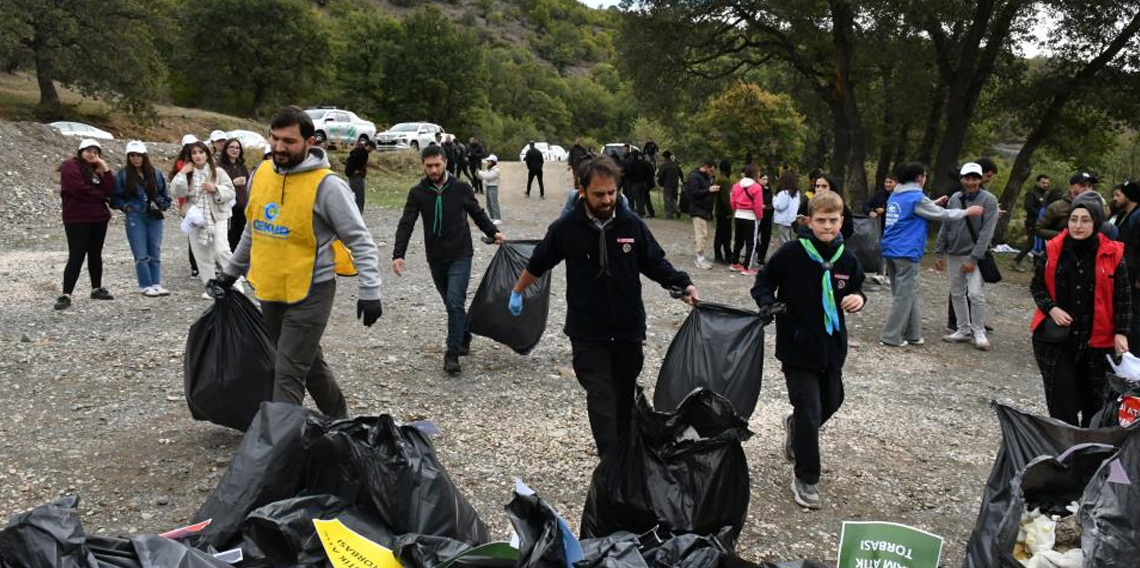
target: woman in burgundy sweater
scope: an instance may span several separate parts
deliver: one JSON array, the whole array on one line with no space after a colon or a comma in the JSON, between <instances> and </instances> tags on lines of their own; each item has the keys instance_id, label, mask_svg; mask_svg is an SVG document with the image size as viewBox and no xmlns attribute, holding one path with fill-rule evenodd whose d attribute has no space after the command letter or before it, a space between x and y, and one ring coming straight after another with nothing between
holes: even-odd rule
<instances>
[{"instance_id":1,"label":"woman in burgundy sweater","mask_svg":"<svg viewBox=\"0 0 1140 568\"><path fill-rule=\"evenodd\" d=\"M67 238L69 255L64 272L63 293L54 304L57 311L71 307L71 295L78 280L85 257L92 286L91 299L112 300L112 296L102 285L102 260L101 255L110 214L108 203L115 189L115 181L107 163L101 158L101 146L96 140L84 139L80 144L76 157L63 163L60 168L61 180L62 218Z\"/></svg>"}]
</instances>

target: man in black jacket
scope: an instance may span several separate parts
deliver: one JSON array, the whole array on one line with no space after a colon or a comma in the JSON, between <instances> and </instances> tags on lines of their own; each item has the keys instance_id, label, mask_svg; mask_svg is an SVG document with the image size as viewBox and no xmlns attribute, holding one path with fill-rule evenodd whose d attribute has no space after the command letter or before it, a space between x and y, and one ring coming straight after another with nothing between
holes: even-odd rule
<instances>
[{"instance_id":1,"label":"man in black jacket","mask_svg":"<svg viewBox=\"0 0 1140 568\"><path fill-rule=\"evenodd\" d=\"M664 162L657 172L657 184L662 186L664 203L664 218L669 219L679 218L678 205L678 191L682 182L683 172L670 150L666 150L662 155Z\"/></svg>"},{"instance_id":2,"label":"man in black jacket","mask_svg":"<svg viewBox=\"0 0 1140 568\"><path fill-rule=\"evenodd\" d=\"M533 180L537 179L540 189L540 198L544 199L543 167L544 159L542 152L535 147L535 143L531 140L528 151L524 154L524 161L527 167L528 173L528 178L526 190L526 197L530 197Z\"/></svg>"},{"instance_id":3,"label":"man in black jacket","mask_svg":"<svg viewBox=\"0 0 1140 568\"><path fill-rule=\"evenodd\" d=\"M629 425L637 378L642 368L646 321L640 278L642 274L669 289L683 291L683 298L688 304L700 299L688 275L673 267L643 221L627 209L617 207L619 168L607 155L581 165L582 197L574 211L551 224L544 239L538 244L512 292L509 307L514 316L522 313L523 295L533 282L562 261L566 264L567 315L564 332L571 339L575 374L587 393L587 405L592 432L600 457L614 448Z\"/></svg>"},{"instance_id":4,"label":"man in black jacket","mask_svg":"<svg viewBox=\"0 0 1140 568\"><path fill-rule=\"evenodd\" d=\"M356 145L347 158L345 165L345 174L348 179L349 186L354 194L358 209L362 214L365 201L365 178L367 174L369 156L371 151L375 149L375 143L370 140L362 142L358 141Z\"/></svg>"},{"instance_id":5,"label":"man in black jacket","mask_svg":"<svg viewBox=\"0 0 1140 568\"><path fill-rule=\"evenodd\" d=\"M628 198L632 200L636 211L639 216L645 217L648 211L648 217L653 218L655 215L650 192L653 185L653 167L651 163L643 158L638 150L633 150L625 167L625 192Z\"/></svg>"},{"instance_id":6,"label":"man in black jacket","mask_svg":"<svg viewBox=\"0 0 1140 568\"><path fill-rule=\"evenodd\" d=\"M472 217L480 229L499 245L506 239L478 204L470 186L447 172L444 151L441 146L428 146L421 153L425 178L411 188L396 232L392 264L393 272L401 277L405 267L405 253L418 216L423 218L425 251L434 283L446 306L448 317L447 349L443 369L452 376L461 372L458 356L467 354L471 337L466 331L465 300L471 272L471 260L473 253L468 215Z\"/></svg>"},{"instance_id":7,"label":"man in black jacket","mask_svg":"<svg viewBox=\"0 0 1140 568\"><path fill-rule=\"evenodd\" d=\"M581 144L580 138L575 138L573 146L569 150L567 159L568 167L571 170L573 178L574 188L576 191L579 185L578 167L588 157L588 152Z\"/></svg>"},{"instance_id":8,"label":"man in black jacket","mask_svg":"<svg viewBox=\"0 0 1140 568\"><path fill-rule=\"evenodd\" d=\"M481 169L483 160L487 155L485 148L475 137L470 137L467 149L467 157L468 175L475 193L483 193L483 183L476 173Z\"/></svg>"},{"instance_id":9,"label":"man in black jacket","mask_svg":"<svg viewBox=\"0 0 1140 568\"><path fill-rule=\"evenodd\" d=\"M704 256L705 249L708 243L708 223L712 219L716 195L720 187L712 184L712 177L716 164L711 160L705 160L701 166L690 173L685 184L685 191L689 200L689 212L693 221L695 245L695 265L699 268L707 270L712 268L712 264Z\"/></svg>"},{"instance_id":10,"label":"man in black jacket","mask_svg":"<svg viewBox=\"0 0 1140 568\"><path fill-rule=\"evenodd\" d=\"M447 162L446 170L453 176L458 176L458 171L459 162L458 149L455 143L453 135L445 135L442 145L444 149Z\"/></svg>"},{"instance_id":11,"label":"man in black jacket","mask_svg":"<svg viewBox=\"0 0 1140 568\"><path fill-rule=\"evenodd\" d=\"M1051 185L1051 178L1047 175L1042 174L1037 177L1035 186L1026 193L1023 203L1023 209L1025 213L1024 225L1026 232L1026 243L1013 260L1012 269L1018 272L1026 271L1020 264L1033 249L1035 241L1035 231L1038 218L1043 210L1047 205L1047 199Z\"/></svg>"}]
</instances>

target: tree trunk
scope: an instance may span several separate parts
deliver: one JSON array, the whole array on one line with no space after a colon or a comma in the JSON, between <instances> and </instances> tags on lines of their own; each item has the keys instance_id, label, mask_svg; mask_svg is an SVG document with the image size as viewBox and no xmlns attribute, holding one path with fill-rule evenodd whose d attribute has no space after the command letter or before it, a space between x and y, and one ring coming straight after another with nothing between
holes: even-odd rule
<instances>
[{"instance_id":1,"label":"tree trunk","mask_svg":"<svg viewBox=\"0 0 1140 568\"><path fill-rule=\"evenodd\" d=\"M853 6L845 0L830 0L829 5L831 10L833 29L832 33L836 59L835 78L833 87L842 118L843 126L847 140L847 159L841 162L836 155L833 164L843 169L833 173L841 175L842 179L837 180L848 199L856 203L865 202L867 193L866 172L866 139L853 81L851 77L854 48L853 32L855 24L855 12Z\"/></svg>"},{"instance_id":2,"label":"tree trunk","mask_svg":"<svg viewBox=\"0 0 1140 568\"><path fill-rule=\"evenodd\" d=\"M55 67L48 50L46 38L41 38L41 32L37 28L34 40L31 45L36 69L37 82L40 93L39 107L46 109L54 109L60 106L59 95L54 83Z\"/></svg>"},{"instance_id":3,"label":"tree trunk","mask_svg":"<svg viewBox=\"0 0 1140 568\"><path fill-rule=\"evenodd\" d=\"M250 111L250 115L255 119L261 119L261 108L264 103L267 88L264 84L255 82L253 86L253 92Z\"/></svg>"},{"instance_id":4,"label":"tree trunk","mask_svg":"<svg viewBox=\"0 0 1140 568\"><path fill-rule=\"evenodd\" d=\"M945 103L945 87L939 86L934 90L931 103L918 153L914 159L924 164L930 165L932 159L934 146L938 136L941 125L942 113Z\"/></svg>"},{"instance_id":5,"label":"tree trunk","mask_svg":"<svg viewBox=\"0 0 1140 568\"><path fill-rule=\"evenodd\" d=\"M876 166L874 184L874 189L881 187L889 171L893 154L898 145L898 137L903 134L895 130L894 96L891 87L892 68L883 69L881 74L883 93L883 120L881 126L879 156Z\"/></svg>"}]
</instances>

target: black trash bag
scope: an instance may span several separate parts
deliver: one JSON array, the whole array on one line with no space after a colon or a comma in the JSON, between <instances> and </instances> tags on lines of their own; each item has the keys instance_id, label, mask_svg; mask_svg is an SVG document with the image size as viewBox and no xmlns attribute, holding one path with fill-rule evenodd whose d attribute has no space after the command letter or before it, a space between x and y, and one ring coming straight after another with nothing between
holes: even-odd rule
<instances>
[{"instance_id":1,"label":"black trash bag","mask_svg":"<svg viewBox=\"0 0 1140 568\"><path fill-rule=\"evenodd\" d=\"M511 568L515 566L516 558L495 557L482 548L472 546L449 538L426 535L410 534L398 537L392 550L405 568Z\"/></svg>"},{"instance_id":2,"label":"black trash bag","mask_svg":"<svg viewBox=\"0 0 1140 568\"><path fill-rule=\"evenodd\" d=\"M504 242L494 256L486 271L469 308L467 318L469 330L472 334L483 336L508 346L518 354L526 355L538 344L546 328L550 299L550 272L545 274L523 292L524 306L522 314L518 316L511 315L508 309L510 294L519 277L525 268L539 240L514 240Z\"/></svg>"},{"instance_id":3,"label":"black trash bag","mask_svg":"<svg viewBox=\"0 0 1140 568\"><path fill-rule=\"evenodd\" d=\"M642 550L650 568L719 568L728 555L716 537L689 533L673 536L651 551Z\"/></svg>"},{"instance_id":4,"label":"black trash bag","mask_svg":"<svg viewBox=\"0 0 1140 568\"><path fill-rule=\"evenodd\" d=\"M622 530L606 537L581 540L580 544L583 550L584 558L574 564L574 568L649 568L640 551L640 543L637 535Z\"/></svg>"},{"instance_id":5,"label":"black trash bag","mask_svg":"<svg viewBox=\"0 0 1140 568\"><path fill-rule=\"evenodd\" d=\"M261 409L243 438L226 472L194 517L194 523L212 519L212 523L196 537L196 541L224 550L236 545L241 528L247 516L254 510L268 504L294 497L301 491L301 476L307 460L303 439L304 422L313 412L297 405L285 403L263 403Z\"/></svg>"},{"instance_id":6,"label":"black trash bag","mask_svg":"<svg viewBox=\"0 0 1140 568\"><path fill-rule=\"evenodd\" d=\"M229 568L228 564L215 559L207 553L190 548L181 543L154 535L139 535L128 539L93 536L88 536L83 529L77 509L78 497L70 496L55 502L42 505L31 510L14 516L0 533L0 555L6 568Z\"/></svg>"},{"instance_id":7,"label":"black trash bag","mask_svg":"<svg viewBox=\"0 0 1140 568\"><path fill-rule=\"evenodd\" d=\"M694 307L672 341L660 369L653 400L654 406L660 412L673 410L695 389L703 387L722 395L731 402L738 415L747 419L754 411L761 389L764 349L764 318L754 312L707 302L699 302Z\"/></svg>"},{"instance_id":8,"label":"black trash bag","mask_svg":"<svg viewBox=\"0 0 1140 568\"><path fill-rule=\"evenodd\" d=\"M672 413L655 412L639 387L629 429L617 447L604 456L594 472L584 508L581 526L581 539L597 538L621 531L643 534L657 527L660 533L713 535L730 526L726 539L720 543L731 552L746 517L750 495L750 476L741 443L752 435L745 421L736 414L727 399L707 389L694 390Z\"/></svg>"},{"instance_id":9,"label":"black trash bag","mask_svg":"<svg viewBox=\"0 0 1140 568\"><path fill-rule=\"evenodd\" d=\"M376 417L360 417L348 420L329 421L320 417L309 421L305 436L307 447L321 446L325 452L323 460L311 460L308 473L309 479L344 479L349 487L341 494L335 491L327 491L349 502L363 502L362 489L381 520L397 534L416 534L446 537L473 545L483 544L489 540L487 529L472 506L460 492L437 457L428 437L413 425L399 425L389 414ZM334 467L332 473L321 468ZM349 470L342 464L352 464Z\"/></svg>"},{"instance_id":10,"label":"black trash bag","mask_svg":"<svg viewBox=\"0 0 1140 568\"><path fill-rule=\"evenodd\" d=\"M533 493L523 494L517 487L510 502L504 507L516 534L519 538L517 568L566 568L572 563L582 559L581 547L576 541L568 543L569 529L550 505Z\"/></svg>"},{"instance_id":11,"label":"black trash bag","mask_svg":"<svg viewBox=\"0 0 1140 568\"><path fill-rule=\"evenodd\" d=\"M86 545L86 535L77 511L78 497L70 496L51 503L41 505L30 510L13 516L0 532L0 556L10 568L94 568L98 566Z\"/></svg>"},{"instance_id":12,"label":"black trash bag","mask_svg":"<svg viewBox=\"0 0 1140 568\"><path fill-rule=\"evenodd\" d=\"M865 272L869 274L880 272L882 260L881 253L881 224L879 219L861 215L853 215L853 232L850 238L843 239L846 249L854 254Z\"/></svg>"},{"instance_id":13,"label":"black trash bag","mask_svg":"<svg viewBox=\"0 0 1140 568\"><path fill-rule=\"evenodd\" d=\"M1140 504L1140 484L1123 485L1109 479L1111 473L1123 471L1128 479L1140 480L1140 443L1136 439L1137 428L1081 429L1050 418L1031 415L994 403L1003 438L984 492L976 524L967 544L964 568L1022 568L1012 554L1020 519L1027 506L1053 506L1066 499L1080 501L1086 565L1100 568L1136 565L1131 555L1118 558L1106 557L1107 552L1127 546L1140 551L1140 518L1134 514ZM1093 536L1110 543L1098 553L1089 549ZM1098 562L1091 562L1094 553L1100 554Z\"/></svg>"},{"instance_id":14,"label":"black trash bag","mask_svg":"<svg viewBox=\"0 0 1140 568\"><path fill-rule=\"evenodd\" d=\"M1129 400L1126 405L1125 414L1131 422L1127 424L1121 421L1120 409L1126 397L1140 398L1140 384L1128 381L1110 373L1106 375L1107 391L1107 396L1104 407L1091 418L1090 428L1102 428L1128 425L1133 422L1140 421L1137 412L1135 401Z\"/></svg>"},{"instance_id":15,"label":"black trash bag","mask_svg":"<svg viewBox=\"0 0 1140 568\"><path fill-rule=\"evenodd\" d=\"M264 327L260 312L244 294L231 290L215 301L190 328L184 356L184 385L187 402L193 418L244 431L248 428L261 403L273 399L275 348Z\"/></svg>"},{"instance_id":16,"label":"black trash bag","mask_svg":"<svg viewBox=\"0 0 1140 568\"><path fill-rule=\"evenodd\" d=\"M243 568L271 568L280 566L324 568L327 564L327 555L313 523L314 519L326 520L337 519L355 532L376 543L391 548L396 536L375 516L353 509L351 505L331 495L314 495L276 502L254 510L246 519L242 529Z\"/></svg>"}]
</instances>

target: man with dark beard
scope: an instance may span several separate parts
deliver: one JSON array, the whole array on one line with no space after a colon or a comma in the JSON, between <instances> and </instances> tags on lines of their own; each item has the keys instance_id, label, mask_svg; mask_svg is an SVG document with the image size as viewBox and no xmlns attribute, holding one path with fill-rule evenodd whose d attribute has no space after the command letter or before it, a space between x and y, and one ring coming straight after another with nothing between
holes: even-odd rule
<instances>
[{"instance_id":1,"label":"man with dark beard","mask_svg":"<svg viewBox=\"0 0 1140 568\"><path fill-rule=\"evenodd\" d=\"M321 412L333 418L347 418L347 408L343 394L323 356L319 345L335 299L337 260L333 245L339 240L351 253L358 279L357 317L370 327L382 314L378 251L356 205L347 182L333 173L324 150L315 147L315 129L310 116L297 107L285 107L273 113L270 126L273 167L259 167L249 180L250 196L246 211L249 221L227 267L207 288L216 296L233 285L239 276L246 275L260 301L265 327L276 348L274 401L301 405L308 389Z\"/></svg>"},{"instance_id":2,"label":"man with dark beard","mask_svg":"<svg viewBox=\"0 0 1140 568\"><path fill-rule=\"evenodd\" d=\"M646 315L641 293L641 274L672 290L683 291L683 300L691 304L700 298L688 275L674 268L644 222L633 212L617 205L621 168L608 156L603 155L580 165L581 198L573 211L551 224L545 237L537 246L512 291L508 307L513 315L521 315L523 308L523 294L537 279L562 261L566 260L567 296L567 314L564 332L571 339L574 371L579 382L586 390L589 419L599 456L603 456L616 445L628 426L634 401L636 381L643 364L643 344L646 334Z\"/></svg>"}]
</instances>

